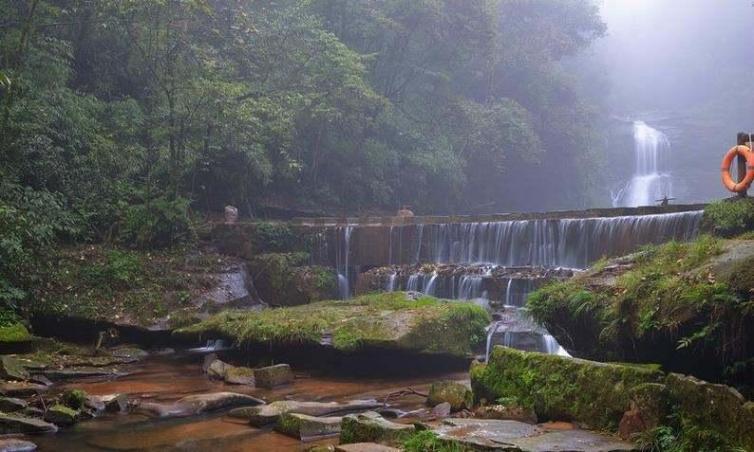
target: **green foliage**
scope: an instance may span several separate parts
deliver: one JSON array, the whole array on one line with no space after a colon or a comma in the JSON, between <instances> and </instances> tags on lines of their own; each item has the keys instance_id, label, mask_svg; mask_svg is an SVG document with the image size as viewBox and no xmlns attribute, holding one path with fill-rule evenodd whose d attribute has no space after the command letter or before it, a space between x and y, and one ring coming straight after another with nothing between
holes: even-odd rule
<instances>
[{"instance_id":1,"label":"green foliage","mask_svg":"<svg viewBox=\"0 0 754 452\"><path fill-rule=\"evenodd\" d=\"M23 324L19 323L8 324L7 321L3 321L0 327L0 343L9 343L26 341L31 339L32 337L28 330Z\"/></svg>"},{"instance_id":2,"label":"green foliage","mask_svg":"<svg viewBox=\"0 0 754 452\"><path fill-rule=\"evenodd\" d=\"M754 199L748 198L729 200L718 201L711 203L705 208L704 217L705 224L716 234L725 237L730 237L748 232L754 229Z\"/></svg>"},{"instance_id":3,"label":"green foliage","mask_svg":"<svg viewBox=\"0 0 754 452\"><path fill-rule=\"evenodd\" d=\"M119 232L119 241L125 245L141 248L161 248L174 245L192 240L194 236L193 225L188 213L189 201L183 198L171 200L163 196L144 203L128 206L125 210Z\"/></svg>"},{"instance_id":4,"label":"green foliage","mask_svg":"<svg viewBox=\"0 0 754 452\"><path fill-rule=\"evenodd\" d=\"M78 410L83 409L88 398L88 395L86 391L79 389L71 389L64 392L61 396L61 401L63 405L74 410Z\"/></svg>"},{"instance_id":5,"label":"green foliage","mask_svg":"<svg viewBox=\"0 0 754 452\"><path fill-rule=\"evenodd\" d=\"M83 267L80 272L80 276L85 283L93 286L105 288L115 288L126 289L137 282L141 276L143 271L143 267L139 257L136 253L113 250L107 254L105 262L96 263Z\"/></svg>"},{"instance_id":6,"label":"green foliage","mask_svg":"<svg viewBox=\"0 0 754 452\"><path fill-rule=\"evenodd\" d=\"M433 432L429 430L422 430L412 434L403 441L403 449L407 452L464 452L472 450L454 441L442 440Z\"/></svg>"},{"instance_id":7,"label":"green foliage","mask_svg":"<svg viewBox=\"0 0 754 452\"><path fill-rule=\"evenodd\" d=\"M296 251L298 238L293 232L289 224L280 222L275 223L271 222L262 222L255 224L252 236L253 246L256 254L271 253L276 253Z\"/></svg>"}]
</instances>

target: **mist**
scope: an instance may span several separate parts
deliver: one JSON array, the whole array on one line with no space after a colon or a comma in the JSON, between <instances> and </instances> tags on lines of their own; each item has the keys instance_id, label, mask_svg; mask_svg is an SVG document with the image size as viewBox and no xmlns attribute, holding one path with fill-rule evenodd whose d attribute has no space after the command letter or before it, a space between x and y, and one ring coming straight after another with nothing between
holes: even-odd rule
<instances>
[{"instance_id":1,"label":"mist","mask_svg":"<svg viewBox=\"0 0 754 452\"><path fill-rule=\"evenodd\" d=\"M751 82L751 70L754 65L754 40L751 35L754 21L754 5L744 0L696 0L680 2L671 0L604 0L601 11L608 28L607 35L594 46L595 65L604 65L609 91L605 101L611 116L610 136L606 152L608 159L619 164L608 172L613 182L624 180L633 162L624 155L632 152L630 132L625 126L626 122L641 120L665 133L668 137L672 148L670 169L674 184L673 195L681 202L696 202L709 201L727 195L719 181L719 162L723 154L736 143L736 133L754 130L754 89Z\"/></svg>"}]
</instances>

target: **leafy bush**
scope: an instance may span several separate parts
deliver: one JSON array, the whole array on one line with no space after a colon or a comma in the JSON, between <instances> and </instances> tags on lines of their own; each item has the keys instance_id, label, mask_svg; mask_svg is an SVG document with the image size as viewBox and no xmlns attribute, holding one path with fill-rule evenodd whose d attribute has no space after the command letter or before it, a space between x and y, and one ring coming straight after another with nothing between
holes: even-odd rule
<instances>
[{"instance_id":1,"label":"leafy bush","mask_svg":"<svg viewBox=\"0 0 754 452\"><path fill-rule=\"evenodd\" d=\"M143 269L139 256L133 253L114 250L108 253L106 262L102 263L96 263L83 268L81 271L81 276L84 281L94 286L100 287L123 288L127 288L133 283L137 281Z\"/></svg>"},{"instance_id":2,"label":"leafy bush","mask_svg":"<svg viewBox=\"0 0 754 452\"><path fill-rule=\"evenodd\" d=\"M254 248L258 254L267 253L275 253L297 251L296 243L298 239L291 229L289 225L285 223L262 222L255 225L255 232L253 239Z\"/></svg>"},{"instance_id":3,"label":"leafy bush","mask_svg":"<svg viewBox=\"0 0 754 452\"><path fill-rule=\"evenodd\" d=\"M704 217L705 224L714 234L729 237L751 231L754 227L754 199L750 198L718 201L708 205L705 210Z\"/></svg>"},{"instance_id":4,"label":"leafy bush","mask_svg":"<svg viewBox=\"0 0 754 452\"><path fill-rule=\"evenodd\" d=\"M173 200L162 196L147 202L128 206L124 211L119 230L119 241L125 245L144 249L149 248L162 248L193 240L194 232L189 213L189 200L179 197Z\"/></svg>"}]
</instances>

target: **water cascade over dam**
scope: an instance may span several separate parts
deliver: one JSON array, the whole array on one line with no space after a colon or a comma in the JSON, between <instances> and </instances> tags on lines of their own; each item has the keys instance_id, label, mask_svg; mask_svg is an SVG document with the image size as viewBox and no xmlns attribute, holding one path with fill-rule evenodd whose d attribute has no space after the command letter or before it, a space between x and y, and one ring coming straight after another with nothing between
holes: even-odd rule
<instances>
[{"instance_id":1,"label":"water cascade over dam","mask_svg":"<svg viewBox=\"0 0 754 452\"><path fill-rule=\"evenodd\" d=\"M523 310L528 294L551 280L567 278L601 258L628 254L644 244L691 240L699 233L703 213L700 206L675 206L666 208L620 209L540 214L514 214L483 217L433 217L300 220L299 227L320 229L313 259L315 263L332 266L337 270L341 298L376 291L412 291L447 299L472 300L490 308L498 319L490 328L488 345L503 344L552 353L565 353L546 331L530 322Z\"/></svg>"}]
</instances>

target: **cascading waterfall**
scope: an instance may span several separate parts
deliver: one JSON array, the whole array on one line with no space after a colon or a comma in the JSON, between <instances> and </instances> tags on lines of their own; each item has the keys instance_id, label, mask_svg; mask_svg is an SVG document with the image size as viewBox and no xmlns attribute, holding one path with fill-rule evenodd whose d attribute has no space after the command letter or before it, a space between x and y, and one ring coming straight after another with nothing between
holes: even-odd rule
<instances>
[{"instance_id":1,"label":"cascading waterfall","mask_svg":"<svg viewBox=\"0 0 754 452\"><path fill-rule=\"evenodd\" d=\"M337 236L340 243L342 239L342 244L339 243L337 248L336 253L336 266L338 281L338 291L341 299L349 299L351 294L350 287L350 243L353 230L353 226L346 226L339 229Z\"/></svg>"},{"instance_id":2,"label":"cascading waterfall","mask_svg":"<svg viewBox=\"0 0 754 452\"><path fill-rule=\"evenodd\" d=\"M660 131L649 126L644 121L635 121L633 125L633 133L635 153L635 171L633 176L626 186L613 195L613 206L618 207L631 207L653 205L656 201L665 197L672 197L673 193L672 178L668 170L668 159L671 146L668 137Z\"/></svg>"}]
</instances>

